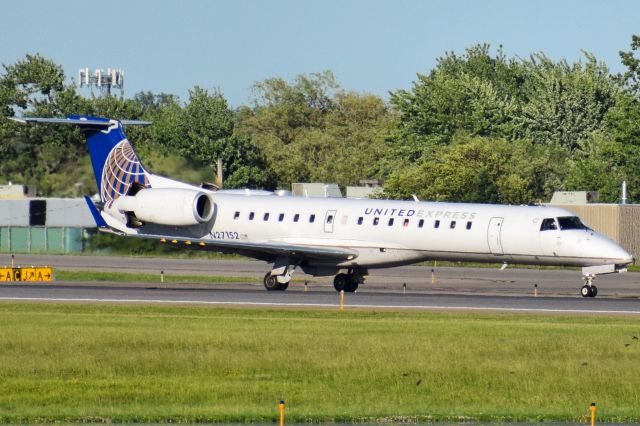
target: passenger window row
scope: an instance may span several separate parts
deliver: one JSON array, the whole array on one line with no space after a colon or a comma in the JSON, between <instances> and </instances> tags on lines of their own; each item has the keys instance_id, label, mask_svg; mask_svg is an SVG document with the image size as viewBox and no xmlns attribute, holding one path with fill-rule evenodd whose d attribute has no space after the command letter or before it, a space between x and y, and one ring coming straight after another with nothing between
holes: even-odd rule
<instances>
[{"instance_id":1,"label":"passenger window row","mask_svg":"<svg viewBox=\"0 0 640 426\"><path fill-rule=\"evenodd\" d=\"M417 223L417 228L423 228L425 224L425 219L419 219ZM380 223L380 217L374 217L371 223L377 227ZM456 220L452 220L449 223L449 229L455 229L457 224ZM327 215L326 222L329 224L333 223L334 215ZM402 222L403 227L409 227L410 223L410 219L406 218ZM388 226L393 226L396 218L390 218L386 221ZM283 222L285 218L285 214L281 212L278 216L278 222ZM293 222L299 222L300 218L300 214L297 213L293 215ZM268 221L271 213L265 212L263 215L263 221ZM309 216L309 223L314 223L316 215L311 213ZM440 228L441 221L436 219L433 227L436 229ZM357 220L358 225L364 225L364 217L360 216ZM248 219L252 221L255 217L255 212L249 212ZM472 221L466 221L466 229L469 230L472 228ZM234 216L234 220L238 220L240 217L240 211L235 211ZM347 216L343 216L343 223L346 223Z\"/></svg>"},{"instance_id":2,"label":"passenger window row","mask_svg":"<svg viewBox=\"0 0 640 426\"><path fill-rule=\"evenodd\" d=\"M283 222L285 218L285 213L278 213L278 222ZM293 214L293 222L299 222L300 218L300 214ZM309 223L314 223L316 215L311 213L309 216ZM255 219L255 212L249 212L248 219L251 221ZM263 215L263 221L268 221L270 217L270 213L266 212ZM240 219L240 211L235 211L233 218L236 220ZM332 221L332 216L330 216L330 217Z\"/></svg>"},{"instance_id":3,"label":"passenger window row","mask_svg":"<svg viewBox=\"0 0 640 426\"><path fill-rule=\"evenodd\" d=\"M457 224L456 220L449 221L449 229L455 229ZM374 217L372 223L375 227L380 224L380 217ZM410 219L406 218L402 221L403 227L409 227ZM389 218L387 222L387 226L393 226L395 222L395 218ZM425 223L425 219L420 219L418 222L418 228L423 228ZM433 228L440 228L441 220L435 220ZM363 225L364 221L364 217L359 217L357 221L357 225ZM466 229L469 230L472 228L472 221L466 221Z\"/></svg>"}]
</instances>

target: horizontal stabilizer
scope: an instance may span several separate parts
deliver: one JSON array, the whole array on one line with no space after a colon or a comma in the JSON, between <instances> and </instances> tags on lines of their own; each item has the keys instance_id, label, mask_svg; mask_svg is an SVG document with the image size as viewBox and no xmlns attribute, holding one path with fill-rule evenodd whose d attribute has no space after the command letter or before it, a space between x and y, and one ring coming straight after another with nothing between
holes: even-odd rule
<instances>
[{"instance_id":1,"label":"horizontal stabilizer","mask_svg":"<svg viewBox=\"0 0 640 426\"><path fill-rule=\"evenodd\" d=\"M83 118L53 118L31 117L8 117L12 120L24 124L37 123L60 124L68 124L77 125L83 127L102 127L107 128L114 124L110 120L102 119L101 120L82 117ZM148 121L128 120L123 120L119 122L123 125L140 125L144 126L152 124Z\"/></svg>"}]
</instances>

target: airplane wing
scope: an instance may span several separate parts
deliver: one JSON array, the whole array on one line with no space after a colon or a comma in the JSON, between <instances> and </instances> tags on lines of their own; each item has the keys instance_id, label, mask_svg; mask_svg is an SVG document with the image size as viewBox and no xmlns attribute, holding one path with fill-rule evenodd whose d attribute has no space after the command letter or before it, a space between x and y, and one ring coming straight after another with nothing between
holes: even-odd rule
<instances>
[{"instance_id":1,"label":"airplane wing","mask_svg":"<svg viewBox=\"0 0 640 426\"><path fill-rule=\"evenodd\" d=\"M246 242L227 240L206 240L177 237L171 237L159 235L141 234L123 234L105 227L98 226L99 230L129 237L154 240L180 248L187 248L231 254L238 254L265 260L282 255L298 258L303 258L336 262L355 260L359 253L352 249L321 246L315 245L286 244L274 242Z\"/></svg>"},{"instance_id":2,"label":"airplane wing","mask_svg":"<svg viewBox=\"0 0 640 426\"><path fill-rule=\"evenodd\" d=\"M136 235L140 238L151 239L155 239L163 243L189 248L193 248L210 251L219 251L229 253L247 254L256 257L261 258L265 254L273 256L286 255L299 258L310 258L320 260L341 261L354 260L358 255L358 251L346 248L327 247L315 245L288 244L273 242L247 242L232 240L210 240L190 239L182 237L173 238L159 235Z\"/></svg>"}]
</instances>

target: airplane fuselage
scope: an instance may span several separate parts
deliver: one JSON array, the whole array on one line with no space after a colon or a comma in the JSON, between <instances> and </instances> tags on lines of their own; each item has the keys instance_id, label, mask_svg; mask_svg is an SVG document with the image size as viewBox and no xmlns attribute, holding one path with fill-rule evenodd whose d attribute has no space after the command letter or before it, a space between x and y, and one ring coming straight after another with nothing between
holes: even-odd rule
<instances>
[{"instance_id":1,"label":"airplane fuselage","mask_svg":"<svg viewBox=\"0 0 640 426\"><path fill-rule=\"evenodd\" d=\"M557 217L576 217L565 209L541 206L514 206L481 204L382 200L361 200L326 198L305 198L286 196L248 196L212 193L216 208L212 230L200 237L207 240L234 239L256 242L278 242L295 245L344 247L357 250L358 257L336 264L341 267L359 267L374 268L407 264L425 260L441 260L519 263L539 265L560 265L581 266L628 263L630 256L614 242L588 229L562 229L557 223ZM556 219L556 229L540 230L544 219Z\"/></svg>"}]
</instances>

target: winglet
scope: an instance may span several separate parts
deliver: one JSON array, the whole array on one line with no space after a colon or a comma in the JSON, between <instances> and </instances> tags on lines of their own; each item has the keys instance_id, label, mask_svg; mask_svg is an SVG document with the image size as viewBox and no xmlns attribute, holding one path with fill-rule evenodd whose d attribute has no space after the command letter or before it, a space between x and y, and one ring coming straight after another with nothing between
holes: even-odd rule
<instances>
[{"instance_id":1,"label":"winglet","mask_svg":"<svg viewBox=\"0 0 640 426\"><path fill-rule=\"evenodd\" d=\"M84 198L95 221L98 228L108 228L107 224L100 214L100 213L95 205L91 199L86 195L84 195Z\"/></svg>"}]
</instances>

